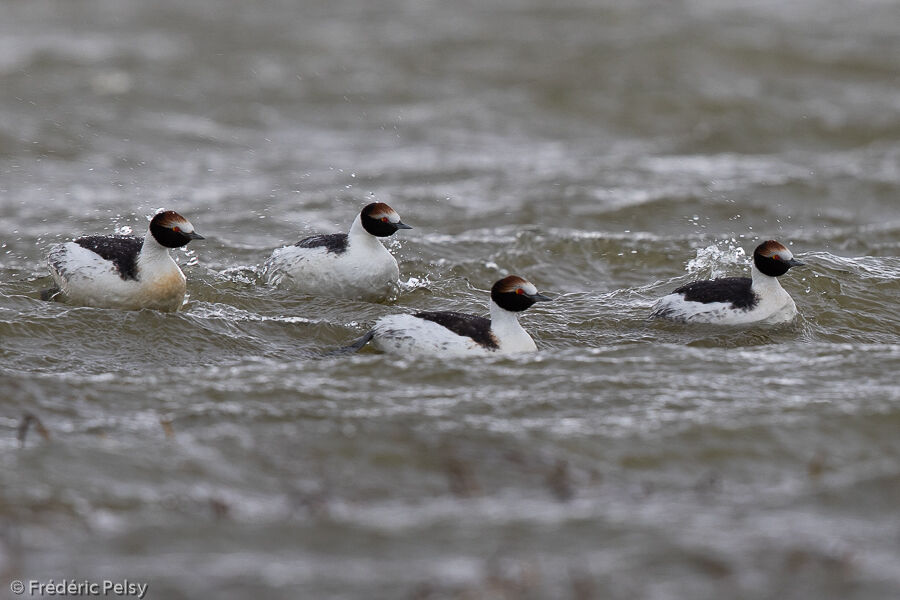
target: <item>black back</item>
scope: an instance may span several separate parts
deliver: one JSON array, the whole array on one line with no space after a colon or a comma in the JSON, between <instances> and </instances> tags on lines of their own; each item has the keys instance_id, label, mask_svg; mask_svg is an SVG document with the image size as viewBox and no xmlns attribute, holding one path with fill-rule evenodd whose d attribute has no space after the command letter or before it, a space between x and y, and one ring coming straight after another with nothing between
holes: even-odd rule
<instances>
[{"instance_id":1,"label":"black back","mask_svg":"<svg viewBox=\"0 0 900 600\"><path fill-rule=\"evenodd\" d=\"M490 349L498 349L498 344L491 332L491 323L490 319L462 313L446 311L414 313L416 317L437 323L458 335L471 338L481 346Z\"/></svg>"},{"instance_id":2,"label":"black back","mask_svg":"<svg viewBox=\"0 0 900 600\"><path fill-rule=\"evenodd\" d=\"M685 300L706 304L720 302L729 303L736 309L749 309L756 305L758 299L751 289L752 282L751 278L733 277L710 280L696 281L677 288L673 293L683 294Z\"/></svg>"},{"instance_id":3,"label":"black back","mask_svg":"<svg viewBox=\"0 0 900 600\"><path fill-rule=\"evenodd\" d=\"M144 239L132 236L117 235L107 236L96 235L77 238L74 242L84 248L94 252L107 261L111 262L123 280L138 279L137 266L137 261Z\"/></svg>"},{"instance_id":4,"label":"black back","mask_svg":"<svg viewBox=\"0 0 900 600\"><path fill-rule=\"evenodd\" d=\"M324 247L327 251L339 254L345 252L348 247L348 235L344 233L338 233L336 234L329 234L317 235L305 238L296 243L295 246L305 248L309 248Z\"/></svg>"}]
</instances>

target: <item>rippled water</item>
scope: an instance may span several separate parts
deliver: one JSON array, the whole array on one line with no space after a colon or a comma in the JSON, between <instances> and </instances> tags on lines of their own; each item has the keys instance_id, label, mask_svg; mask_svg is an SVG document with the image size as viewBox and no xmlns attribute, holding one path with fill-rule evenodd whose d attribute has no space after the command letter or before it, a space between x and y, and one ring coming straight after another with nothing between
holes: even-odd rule
<instances>
[{"instance_id":1,"label":"rippled water","mask_svg":"<svg viewBox=\"0 0 900 600\"><path fill-rule=\"evenodd\" d=\"M7 0L0 4L0 574L4 580L121 579L149 582L150 598L888 598L900 588L900 388L900 201L899 13L895 2L564 2L227 2ZM179 210L208 238L176 254L188 277L189 302L178 314L91 309L39 301L48 246L83 233L146 228L146 216L162 206ZM379 315L424 308L485 313L489 285L505 273L522 274L556 297L522 317L541 349L535 356L458 360L396 358L375 353L324 359L322 353L353 340ZM301 297L258 284L259 267L272 249L312 232L342 231L370 198L390 203L415 229L391 239L405 285L396 303L378 304ZM781 239L809 265L782 278L802 315L788 326L720 329L647 321L648 308L662 294L695 278L746 272L747 252L768 237ZM33 428L20 448L16 430L27 411L39 417L50 439Z\"/></svg>"}]
</instances>

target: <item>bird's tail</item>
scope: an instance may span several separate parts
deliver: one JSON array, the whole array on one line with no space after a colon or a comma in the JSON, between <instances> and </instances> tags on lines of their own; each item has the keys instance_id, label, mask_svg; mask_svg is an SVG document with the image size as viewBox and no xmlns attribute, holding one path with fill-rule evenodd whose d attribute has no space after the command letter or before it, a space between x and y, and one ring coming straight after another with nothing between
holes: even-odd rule
<instances>
[{"instance_id":1,"label":"bird's tail","mask_svg":"<svg viewBox=\"0 0 900 600\"><path fill-rule=\"evenodd\" d=\"M333 350L326 353L325 356L336 356L352 354L357 352L364 347L367 343L373 339L374 335L374 330L370 330L365 334L348 345Z\"/></svg>"}]
</instances>

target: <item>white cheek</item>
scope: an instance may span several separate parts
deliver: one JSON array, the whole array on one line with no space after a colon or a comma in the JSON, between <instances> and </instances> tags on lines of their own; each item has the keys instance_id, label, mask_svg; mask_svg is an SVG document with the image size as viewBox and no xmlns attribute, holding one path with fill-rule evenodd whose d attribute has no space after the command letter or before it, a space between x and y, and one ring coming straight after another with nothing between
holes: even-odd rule
<instances>
[{"instance_id":1,"label":"white cheek","mask_svg":"<svg viewBox=\"0 0 900 600\"><path fill-rule=\"evenodd\" d=\"M188 222L185 222L177 224L177 228L178 226L182 232L188 234L193 233L194 229L192 225Z\"/></svg>"},{"instance_id":2,"label":"white cheek","mask_svg":"<svg viewBox=\"0 0 900 600\"><path fill-rule=\"evenodd\" d=\"M785 249L779 253L780 257L785 261L789 261L793 259L793 255L789 250Z\"/></svg>"},{"instance_id":3,"label":"white cheek","mask_svg":"<svg viewBox=\"0 0 900 600\"><path fill-rule=\"evenodd\" d=\"M390 223L394 224L399 223L401 219L399 215L395 213L392 214L387 216Z\"/></svg>"},{"instance_id":4,"label":"white cheek","mask_svg":"<svg viewBox=\"0 0 900 600\"><path fill-rule=\"evenodd\" d=\"M524 285L523 284L522 288L526 295L534 295L538 293L537 287L530 283L528 283Z\"/></svg>"}]
</instances>

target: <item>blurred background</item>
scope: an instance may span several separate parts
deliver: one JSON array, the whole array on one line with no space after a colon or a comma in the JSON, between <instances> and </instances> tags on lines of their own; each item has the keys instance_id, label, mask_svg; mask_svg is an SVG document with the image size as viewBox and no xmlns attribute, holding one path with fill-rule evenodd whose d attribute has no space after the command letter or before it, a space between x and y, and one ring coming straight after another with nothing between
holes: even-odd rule
<instances>
[{"instance_id":1,"label":"blurred background","mask_svg":"<svg viewBox=\"0 0 900 600\"><path fill-rule=\"evenodd\" d=\"M900 388L900 282L900 7L896 1L566 0L349 1L0 0L0 590L12 579L126 579L149 584L148 598L695 598L888 598L900 588ZM182 212L207 239L175 253L188 278L189 302L178 314L91 309L39 301L49 246L85 233L144 232L149 215L162 206ZM451 361L383 356L368 350L352 357L322 358L322 353L357 337L380 315L426 308L485 313L489 285L509 272L523 275L556 298L522 317L541 350L535 356ZM258 268L273 249L313 233L345 231L363 204L387 201L412 227L387 242L399 261L404 288L395 302L379 304L302 297L260 284ZM685 327L646 320L654 299L694 278L745 273L753 246L777 237L809 265L782 278L802 314L793 324L770 328ZM34 427L20 442L23 414L38 416L48 439Z\"/></svg>"}]
</instances>

